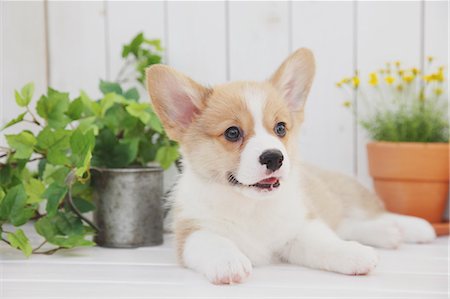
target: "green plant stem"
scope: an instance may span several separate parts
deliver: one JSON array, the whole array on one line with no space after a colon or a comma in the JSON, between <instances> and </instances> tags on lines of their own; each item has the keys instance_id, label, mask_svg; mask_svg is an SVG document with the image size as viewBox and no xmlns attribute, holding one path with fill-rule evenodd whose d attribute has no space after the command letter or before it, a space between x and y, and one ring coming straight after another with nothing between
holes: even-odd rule
<instances>
[{"instance_id":1,"label":"green plant stem","mask_svg":"<svg viewBox=\"0 0 450 299\"><path fill-rule=\"evenodd\" d=\"M126 69L134 62L129 59L122 65L122 66L116 78L116 82L122 82L121 76L122 78L123 74L126 70Z\"/></svg>"},{"instance_id":2,"label":"green plant stem","mask_svg":"<svg viewBox=\"0 0 450 299\"><path fill-rule=\"evenodd\" d=\"M39 157L36 157L32 159L31 159L27 162L31 162L44 159L46 158L43 156Z\"/></svg>"},{"instance_id":3,"label":"green plant stem","mask_svg":"<svg viewBox=\"0 0 450 299\"><path fill-rule=\"evenodd\" d=\"M10 242L2 237L1 240L2 241L9 245L11 245Z\"/></svg>"},{"instance_id":4,"label":"green plant stem","mask_svg":"<svg viewBox=\"0 0 450 299\"><path fill-rule=\"evenodd\" d=\"M40 252L34 251L33 250L33 254L38 254L49 255L53 254L57 251L61 249L64 249L64 247L59 247L45 251Z\"/></svg>"},{"instance_id":5,"label":"green plant stem","mask_svg":"<svg viewBox=\"0 0 450 299\"><path fill-rule=\"evenodd\" d=\"M47 243L47 240L46 240L42 242L39 246L34 249L33 249L32 253L37 253L38 250Z\"/></svg>"},{"instance_id":6,"label":"green plant stem","mask_svg":"<svg viewBox=\"0 0 450 299\"><path fill-rule=\"evenodd\" d=\"M27 105L26 108L26 109L28 113L29 113L32 118L33 121L32 122L39 126L41 126L41 124L37 119L33 113L31 111Z\"/></svg>"}]
</instances>

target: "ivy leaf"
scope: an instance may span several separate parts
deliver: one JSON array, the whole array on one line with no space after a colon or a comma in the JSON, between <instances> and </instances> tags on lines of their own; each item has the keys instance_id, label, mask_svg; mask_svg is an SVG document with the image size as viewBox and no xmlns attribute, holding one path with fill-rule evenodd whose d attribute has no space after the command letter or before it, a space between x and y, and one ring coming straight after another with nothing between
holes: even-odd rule
<instances>
[{"instance_id":1,"label":"ivy leaf","mask_svg":"<svg viewBox=\"0 0 450 299\"><path fill-rule=\"evenodd\" d=\"M99 87L101 91L104 95L111 93L116 93L114 94L122 95L123 93L123 91L119 83L111 82L101 80L100 83Z\"/></svg>"},{"instance_id":2,"label":"ivy leaf","mask_svg":"<svg viewBox=\"0 0 450 299\"><path fill-rule=\"evenodd\" d=\"M43 172L43 181L47 184L51 184L54 182L58 183L59 185L64 186L65 184L65 180L70 170L67 167L63 166L57 166L47 163Z\"/></svg>"},{"instance_id":3,"label":"ivy leaf","mask_svg":"<svg viewBox=\"0 0 450 299\"><path fill-rule=\"evenodd\" d=\"M47 152L47 159L49 163L56 165L64 165L69 163L69 160L67 156L67 152L69 148L69 143L71 132L67 130L62 129L58 129L54 131L47 127L41 131L37 137L37 147Z\"/></svg>"},{"instance_id":4,"label":"ivy leaf","mask_svg":"<svg viewBox=\"0 0 450 299\"><path fill-rule=\"evenodd\" d=\"M16 135L5 135L6 139L11 148L15 150L14 158L19 159L29 159L33 151L33 148L37 141L33 134L27 131L24 131Z\"/></svg>"},{"instance_id":5,"label":"ivy leaf","mask_svg":"<svg viewBox=\"0 0 450 299\"><path fill-rule=\"evenodd\" d=\"M94 135L97 135L99 131L99 128L97 124L96 123L97 117L95 116L90 116L92 117L87 117L80 120L77 129L81 131L81 132L85 132L89 130L92 130L94 133Z\"/></svg>"},{"instance_id":6,"label":"ivy leaf","mask_svg":"<svg viewBox=\"0 0 450 299\"><path fill-rule=\"evenodd\" d=\"M124 93L124 97L129 100L135 101L137 102L139 100L140 96L138 90L135 88L131 88Z\"/></svg>"},{"instance_id":7,"label":"ivy leaf","mask_svg":"<svg viewBox=\"0 0 450 299\"><path fill-rule=\"evenodd\" d=\"M28 106L31 101L34 91L34 83L30 82L23 87L20 94L16 89L15 94L15 98L17 105L21 107L25 107Z\"/></svg>"},{"instance_id":8,"label":"ivy leaf","mask_svg":"<svg viewBox=\"0 0 450 299\"><path fill-rule=\"evenodd\" d=\"M45 190L45 186L42 181L37 179L31 178L30 180L26 181L24 181L24 188L26 193L28 197L26 203L29 204L38 203L42 201L42 194L43 194Z\"/></svg>"},{"instance_id":9,"label":"ivy leaf","mask_svg":"<svg viewBox=\"0 0 450 299\"><path fill-rule=\"evenodd\" d=\"M5 193L1 187L0 190L0 205L2 201L6 194Z\"/></svg>"},{"instance_id":10,"label":"ivy leaf","mask_svg":"<svg viewBox=\"0 0 450 299\"><path fill-rule=\"evenodd\" d=\"M26 207L26 202L27 196L24 189L23 185L20 184L13 187L7 191L6 195L2 201L0 207L0 220L8 221L15 226L20 226L27 222L34 214L34 209L30 207Z\"/></svg>"},{"instance_id":11,"label":"ivy leaf","mask_svg":"<svg viewBox=\"0 0 450 299\"><path fill-rule=\"evenodd\" d=\"M40 116L45 119L50 127L55 129L64 128L71 121L69 117L65 114L69 107L69 94L60 92L59 92L50 88L48 90L47 96L41 96L37 104L37 111Z\"/></svg>"},{"instance_id":12,"label":"ivy leaf","mask_svg":"<svg viewBox=\"0 0 450 299\"><path fill-rule=\"evenodd\" d=\"M106 113L114 104L119 103L125 104L126 102L125 98L123 96L113 93L108 93L104 98L100 100L101 114L101 116L104 116Z\"/></svg>"},{"instance_id":13,"label":"ivy leaf","mask_svg":"<svg viewBox=\"0 0 450 299\"><path fill-rule=\"evenodd\" d=\"M72 155L71 159L73 164L77 169L75 173L77 177L82 177L85 172L89 169L93 150L95 143L95 139L94 134L92 129L84 133L80 130L76 129L73 133L70 139L70 146L72 151Z\"/></svg>"},{"instance_id":14,"label":"ivy leaf","mask_svg":"<svg viewBox=\"0 0 450 299\"><path fill-rule=\"evenodd\" d=\"M70 103L67 111L66 114L69 117L73 120L77 120L81 118L82 114L83 113L85 108L84 105L83 100L79 97Z\"/></svg>"},{"instance_id":15,"label":"ivy leaf","mask_svg":"<svg viewBox=\"0 0 450 299\"><path fill-rule=\"evenodd\" d=\"M159 162L162 168L165 169L169 168L171 164L177 160L179 156L178 147L176 146L172 146L168 145L170 146L164 146L158 149L156 156L156 161Z\"/></svg>"},{"instance_id":16,"label":"ivy leaf","mask_svg":"<svg viewBox=\"0 0 450 299\"><path fill-rule=\"evenodd\" d=\"M81 90L79 98L83 103L85 109L84 112L85 116L101 115L100 114L101 110L100 106L98 102L94 101L83 91L82 92Z\"/></svg>"},{"instance_id":17,"label":"ivy leaf","mask_svg":"<svg viewBox=\"0 0 450 299\"><path fill-rule=\"evenodd\" d=\"M119 140L110 129L105 128L105 129L101 131L97 137L92 162L93 165L102 167L115 168L126 167L135 160L138 152L139 139L136 138Z\"/></svg>"},{"instance_id":18,"label":"ivy leaf","mask_svg":"<svg viewBox=\"0 0 450 299\"><path fill-rule=\"evenodd\" d=\"M85 240L84 237L86 236L87 232L80 219L70 212L65 213L59 212L57 214L51 217L47 216L40 219L34 224L37 232L46 239L49 243L66 248L72 248L78 246L91 246L95 244L91 241Z\"/></svg>"},{"instance_id":19,"label":"ivy leaf","mask_svg":"<svg viewBox=\"0 0 450 299\"><path fill-rule=\"evenodd\" d=\"M10 241L11 247L18 249L22 251L26 257L30 256L32 252L32 248L30 244L28 239L21 228L14 233L8 233L7 236L9 243Z\"/></svg>"},{"instance_id":20,"label":"ivy leaf","mask_svg":"<svg viewBox=\"0 0 450 299\"><path fill-rule=\"evenodd\" d=\"M22 96L24 101L22 104L23 104L23 106L29 106L27 105L31 102L34 91L34 84L35 83L31 82L27 84L22 88L21 93ZM20 104L19 104L18 102L19 106L21 106Z\"/></svg>"},{"instance_id":21,"label":"ivy leaf","mask_svg":"<svg viewBox=\"0 0 450 299\"><path fill-rule=\"evenodd\" d=\"M158 51L163 51L163 49L161 45L161 40L159 39L153 39L151 40L145 39L144 42L154 47Z\"/></svg>"},{"instance_id":22,"label":"ivy leaf","mask_svg":"<svg viewBox=\"0 0 450 299\"><path fill-rule=\"evenodd\" d=\"M138 51L140 46L144 41L144 37L143 33L139 33L134 37L129 45L125 45L123 48L122 55L123 58L127 57L130 53L133 53L137 58L138 54Z\"/></svg>"},{"instance_id":23,"label":"ivy leaf","mask_svg":"<svg viewBox=\"0 0 450 299\"><path fill-rule=\"evenodd\" d=\"M156 114L152 111L151 110L151 115L149 123L151 128L155 131L161 134L163 133L163 128L161 122Z\"/></svg>"},{"instance_id":24,"label":"ivy leaf","mask_svg":"<svg viewBox=\"0 0 450 299\"><path fill-rule=\"evenodd\" d=\"M138 103L132 102L134 103L130 103L126 108L126 111L133 116L140 119L144 124L146 124L150 122L151 114L150 115L151 110L150 105L146 103Z\"/></svg>"},{"instance_id":25,"label":"ivy leaf","mask_svg":"<svg viewBox=\"0 0 450 299\"><path fill-rule=\"evenodd\" d=\"M67 187L59 185L58 183L54 182L46 189L42 196L47 199L47 203L46 210L49 216L52 216L56 214L59 205L62 200L67 193L68 190Z\"/></svg>"},{"instance_id":26,"label":"ivy leaf","mask_svg":"<svg viewBox=\"0 0 450 299\"><path fill-rule=\"evenodd\" d=\"M0 167L0 186L5 186L10 184L12 177L12 169L10 165L6 164L5 166Z\"/></svg>"},{"instance_id":27,"label":"ivy leaf","mask_svg":"<svg viewBox=\"0 0 450 299\"><path fill-rule=\"evenodd\" d=\"M86 213L94 210L95 209L95 205L90 201L87 200L80 197L73 197L73 202L77 209L82 213ZM70 210L70 207L66 207L69 208Z\"/></svg>"},{"instance_id":28,"label":"ivy leaf","mask_svg":"<svg viewBox=\"0 0 450 299\"><path fill-rule=\"evenodd\" d=\"M28 112L25 112L21 114L15 118L10 121L0 129L0 131L2 131L9 127L10 127L22 121L23 121L24 117L27 113Z\"/></svg>"}]
</instances>

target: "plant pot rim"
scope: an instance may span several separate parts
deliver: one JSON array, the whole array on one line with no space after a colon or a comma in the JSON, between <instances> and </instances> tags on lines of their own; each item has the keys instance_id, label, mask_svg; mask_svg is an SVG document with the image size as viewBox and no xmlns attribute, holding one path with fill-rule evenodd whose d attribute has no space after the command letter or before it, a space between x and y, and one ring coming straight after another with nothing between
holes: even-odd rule
<instances>
[{"instance_id":1,"label":"plant pot rim","mask_svg":"<svg viewBox=\"0 0 450 299\"><path fill-rule=\"evenodd\" d=\"M430 147L437 148L448 148L450 143L446 142L398 142L378 141L372 141L367 143L367 146L376 147L376 146L385 147L405 147L424 148Z\"/></svg>"},{"instance_id":2,"label":"plant pot rim","mask_svg":"<svg viewBox=\"0 0 450 299\"><path fill-rule=\"evenodd\" d=\"M137 167L117 168L105 168L99 167L91 168L91 171L105 172L118 173L139 173L158 172L162 172L163 170L160 166L152 165L148 166Z\"/></svg>"}]
</instances>

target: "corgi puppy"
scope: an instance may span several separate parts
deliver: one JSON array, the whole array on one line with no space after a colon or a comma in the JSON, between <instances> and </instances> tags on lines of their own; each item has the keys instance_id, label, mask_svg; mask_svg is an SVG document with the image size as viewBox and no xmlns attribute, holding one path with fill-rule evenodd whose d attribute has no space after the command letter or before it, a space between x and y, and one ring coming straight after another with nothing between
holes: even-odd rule
<instances>
[{"instance_id":1,"label":"corgi puppy","mask_svg":"<svg viewBox=\"0 0 450 299\"><path fill-rule=\"evenodd\" d=\"M269 80L262 82L234 82L207 88L170 67L162 65L151 66L147 71L147 87L155 110L160 118L169 137L179 143L183 159L183 170L173 195L174 228L179 261L185 266L201 273L214 284L242 283L252 272L252 267L279 261L351 275L364 275L374 269L378 261L377 254L371 246L385 248L396 248L403 242L419 243L432 241L436 235L430 224L419 218L397 215L386 212L379 198L349 177L323 170L299 161L298 137L304 114L304 106L313 81L315 66L313 54L307 49L299 49L286 59Z\"/></svg>"}]
</instances>

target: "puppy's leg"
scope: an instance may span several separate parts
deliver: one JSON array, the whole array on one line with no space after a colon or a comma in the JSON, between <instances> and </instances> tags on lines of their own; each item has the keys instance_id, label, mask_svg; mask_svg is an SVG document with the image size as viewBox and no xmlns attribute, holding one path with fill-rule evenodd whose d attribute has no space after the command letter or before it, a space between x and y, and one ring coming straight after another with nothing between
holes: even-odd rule
<instances>
[{"instance_id":1,"label":"puppy's leg","mask_svg":"<svg viewBox=\"0 0 450 299\"><path fill-rule=\"evenodd\" d=\"M417 243L425 243L430 242L436 238L434 230L429 223L422 219L416 217L406 216L389 213L382 213L374 218L368 219L358 219L348 218L343 220L339 225L336 231L339 236L346 240L353 240L368 245L383 248L396 249L402 242Z\"/></svg>"},{"instance_id":2,"label":"puppy's leg","mask_svg":"<svg viewBox=\"0 0 450 299\"><path fill-rule=\"evenodd\" d=\"M304 224L303 228L296 238L287 244L282 250L281 254L282 258L291 263L297 264L313 268L321 269L351 275L360 275L369 273L377 265L378 257L374 249L355 242L341 240L330 228L320 221L314 220Z\"/></svg>"},{"instance_id":3,"label":"puppy's leg","mask_svg":"<svg viewBox=\"0 0 450 299\"><path fill-rule=\"evenodd\" d=\"M397 249L403 241L403 236L399 225L395 221L381 217L377 217L372 219L361 219L347 218L341 221L335 232L342 238L342 239L356 241L366 245L390 249Z\"/></svg>"},{"instance_id":4,"label":"puppy's leg","mask_svg":"<svg viewBox=\"0 0 450 299\"><path fill-rule=\"evenodd\" d=\"M186 240L182 255L183 261L186 266L203 274L214 284L226 284L239 283L249 276L252 270L252 266L251 262L238 248L231 240L207 231L200 230L191 234Z\"/></svg>"},{"instance_id":5,"label":"puppy's leg","mask_svg":"<svg viewBox=\"0 0 450 299\"><path fill-rule=\"evenodd\" d=\"M402 215L391 213L386 213L381 214L380 218L395 222L398 226L403 236L404 242L413 243L427 243L432 242L436 238L436 234L433 228L430 223L423 219L417 217Z\"/></svg>"}]
</instances>

